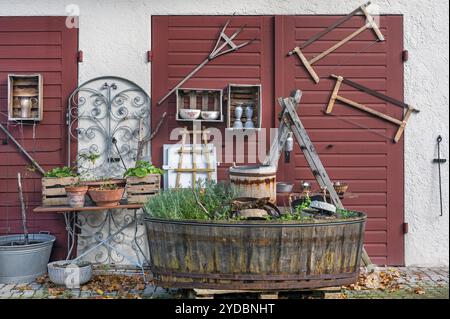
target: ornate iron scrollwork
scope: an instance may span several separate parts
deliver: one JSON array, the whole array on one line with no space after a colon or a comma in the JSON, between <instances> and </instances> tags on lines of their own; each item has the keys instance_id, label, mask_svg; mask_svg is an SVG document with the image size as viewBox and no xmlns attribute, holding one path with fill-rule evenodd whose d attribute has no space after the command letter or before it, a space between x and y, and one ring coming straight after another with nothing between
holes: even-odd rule
<instances>
[{"instance_id":1,"label":"ornate iron scrollwork","mask_svg":"<svg viewBox=\"0 0 450 319\"><path fill-rule=\"evenodd\" d=\"M117 177L121 176L125 169L133 165L136 159L139 139L144 139L150 136L150 98L144 90L131 81L118 77L107 76L93 79L82 84L72 93L69 99L67 116L68 134L68 144L72 145L75 141L78 145L77 165L80 174L88 178ZM72 156L70 147L68 147L68 165L72 165Z\"/></svg>"}]
</instances>

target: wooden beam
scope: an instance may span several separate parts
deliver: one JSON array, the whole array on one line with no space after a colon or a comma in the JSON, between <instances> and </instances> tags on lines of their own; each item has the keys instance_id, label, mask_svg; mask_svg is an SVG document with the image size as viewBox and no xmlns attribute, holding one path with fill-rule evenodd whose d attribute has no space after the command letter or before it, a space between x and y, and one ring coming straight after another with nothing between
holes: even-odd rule
<instances>
[{"instance_id":1,"label":"wooden beam","mask_svg":"<svg viewBox=\"0 0 450 319\"><path fill-rule=\"evenodd\" d=\"M401 121L397 119L380 112L379 112L368 107L340 96L336 96L336 100L338 100L359 109L371 114L379 117L398 125L402 125L403 121Z\"/></svg>"},{"instance_id":2,"label":"wooden beam","mask_svg":"<svg viewBox=\"0 0 450 319\"><path fill-rule=\"evenodd\" d=\"M407 122L409 119L415 108L409 107L403 119L402 123L396 133L395 138L394 136L394 141L397 143L401 137L406 127Z\"/></svg>"},{"instance_id":3,"label":"wooden beam","mask_svg":"<svg viewBox=\"0 0 450 319\"><path fill-rule=\"evenodd\" d=\"M370 24L368 23L367 23L359 29L354 32L325 51L313 58L314 59L309 60L309 64L313 64L323 58L343 45L364 31L369 28Z\"/></svg>"},{"instance_id":4,"label":"wooden beam","mask_svg":"<svg viewBox=\"0 0 450 319\"><path fill-rule=\"evenodd\" d=\"M375 22L373 18L368 12L365 6L364 5L360 7L361 10L364 14L370 26L368 27L371 28L372 28L379 41L384 41L385 39L378 26Z\"/></svg>"},{"instance_id":5,"label":"wooden beam","mask_svg":"<svg viewBox=\"0 0 450 319\"><path fill-rule=\"evenodd\" d=\"M338 91L339 91L343 78L344 77L339 76L337 79L335 86L328 104L326 112L327 114L332 112L332 110L336 100Z\"/></svg>"},{"instance_id":6,"label":"wooden beam","mask_svg":"<svg viewBox=\"0 0 450 319\"><path fill-rule=\"evenodd\" d=\"M319 83L320 80L318 76L312 67L310 63L306 58L301 51L299 47L295 47L293 51L295 52L300 59L303 64L309 73L316 83Z\"/></svg>"}]
</instances>

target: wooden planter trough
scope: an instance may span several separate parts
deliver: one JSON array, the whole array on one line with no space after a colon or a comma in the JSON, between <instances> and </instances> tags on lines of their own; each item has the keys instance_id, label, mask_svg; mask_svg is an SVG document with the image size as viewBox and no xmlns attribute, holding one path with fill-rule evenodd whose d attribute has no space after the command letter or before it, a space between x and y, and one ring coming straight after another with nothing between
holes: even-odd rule
<instances>
[{"instance_id":1,"label":"wooden planter trough","mask_svg":"<svg viewBox=\"0 0 450 319\"><path fill-rule=\"evenodd\" d=\"M152 174L142 178L136 177L127 177L126 182L127 202L131 204L143 204L151 197L158 194L160 190L160 180L161 176L158 174Z\"/></svg>"},{"instance_id":2,"label":"wooden planter trough","mask_svg":"<svg viewBox=\"0 0 450 319\"><path fill-rule=\"evenodd\" d=\"M68 201L67 194L65 188L66 186L70 186L78 181L78 177L63 177L57 178L44 177L42 180L42 206L68 206Z\"/></svg>"},{"instance_id":3,"label":"wooden planter trough","mask_svg":"<svg viewBox=\"0 0 450 319\"><path fill-rule=\"evenodd\" d=\"M355 283L358 277L363 244L366 215L360 212L359 217L345 220L328 220L305 223L292 221L286 222L265 222L249 221L243 222L199 221L182 221L147 218L146 223L150 255L152 263L151 268L156 285L164 287L217 289L224 290L297 290L345 285Z\"/></svg>"}]
</instances>

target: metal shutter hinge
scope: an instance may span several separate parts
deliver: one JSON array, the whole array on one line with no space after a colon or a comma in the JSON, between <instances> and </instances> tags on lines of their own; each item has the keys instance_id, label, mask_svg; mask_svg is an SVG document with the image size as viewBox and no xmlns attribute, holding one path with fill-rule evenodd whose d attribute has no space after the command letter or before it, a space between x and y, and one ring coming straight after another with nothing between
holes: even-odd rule
<instances>
[{"instance_id":1,"label":"metal shutter hinge","mask_svg":"<svg viewBox=\"0 0 450 319\"><path fill-rule=\"evenodd\" d=\"M402 224L403 234L407 234L409 231L409 224L405 222L405 223Z\"/></svg>"},{"instance_id":2,"label":"metal shutter hinge","mask_svg":"<svg viewBox=\"0 0 450 319\"><path fill-rule=\"evenodd\" d=\"M147 60L148 62L152 62L153 58L153 52L151 51L147 51Z\"/></svg>"},{"instance_id":3,"label":"metal shutter hinge","mask_svg":"<svg viewBox=\"0 0 450 319\"><path fill-rule=\"evenodd\" d=\"M78 63L79 63L83 62L84 58L83 51L81 50L79 50L77 54L77 59Z\"/></svg>"},{"instance_id":4,"label":"metal shutter hinge","mask_svg":"<svg viewBox=\"0 0 450 319\"><path fill-rule=\"evenodd\" d=\"M409 59L409 54L408 50L404 50L402 53L402 58L403 62L407 62Z\"/></svg>"}]
</instances>

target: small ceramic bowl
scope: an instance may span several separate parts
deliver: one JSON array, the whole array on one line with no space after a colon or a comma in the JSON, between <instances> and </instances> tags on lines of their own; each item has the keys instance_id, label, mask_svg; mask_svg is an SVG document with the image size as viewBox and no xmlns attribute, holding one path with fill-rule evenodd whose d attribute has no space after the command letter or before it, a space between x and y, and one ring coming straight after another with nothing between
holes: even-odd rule
<instances>
[{"instance_id":1,"label":"small ceramic bowl","mask_svg":"<svg viewBox=\"0 0 450 319\"><path fill-rule=\"evenodd\" d=\"M219 111L202 111L201 114L202 119L207 120L215 120L219 119L220 113Z\"/></svg>"},{"instance_id":2,"label":"small ceramic bowl","mask_svg":"<svg viewBox=\"0 0 450 319\"><path fill-rule=\"evenodd\" d=\"M293 184L281 182L278 182L276 185L276 189L277 193L288 193L292 192L293 186Z\"/></svg>"},{"instance_id":3,"label":"small ceramic bowl","mask_svg":"<svg viewBox=\"0 0 450 319\"><path fill-rule=\"evenodd\" d=\"M201 110L193 109L180 109L179 112L180 117L184 119L193 120L198 119L201 113Z\"/></svg>"}]
</instances>

